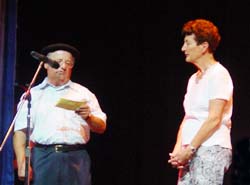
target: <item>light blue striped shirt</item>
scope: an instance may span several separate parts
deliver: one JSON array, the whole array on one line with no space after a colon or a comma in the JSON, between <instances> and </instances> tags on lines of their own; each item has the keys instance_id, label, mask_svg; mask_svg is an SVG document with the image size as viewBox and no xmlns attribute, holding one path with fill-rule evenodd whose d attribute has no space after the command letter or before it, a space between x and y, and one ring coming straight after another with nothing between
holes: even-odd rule
<instances>
[{"instance_id":1,"label":"light blue striped shirt","mask_svg":"<svg viewBox=\"0 0 250 185\"><path fill-rule=\"evenodd\" d=\"M66 98L71 100L80 101L85 100L89 106L91 111L91 114L102 119L106 123L107 118L105 113L101 109L97 99L95 95L89 90L85 87L71 81L62 86L58 87L49 84L46 77L43 82L31 89L31 121L30 123L32 131L30 137L31 141L42 144L83 144L87 143L90 138L90 129L86 121L73 111L58 107L55 106L60 98ZM18 130L23 129L27 127L27 99L23 103L22 97L18 105L18 112L15 124L14 131Z\"/></svg>"}]
</instances>

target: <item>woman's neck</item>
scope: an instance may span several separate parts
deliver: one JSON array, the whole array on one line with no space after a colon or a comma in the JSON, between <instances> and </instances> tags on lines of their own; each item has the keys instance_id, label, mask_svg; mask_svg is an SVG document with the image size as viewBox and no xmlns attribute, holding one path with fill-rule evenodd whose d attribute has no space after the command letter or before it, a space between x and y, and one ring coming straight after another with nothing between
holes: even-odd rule
<instances>
[{"instance_id":1,"label":"woman's neck","mask_svg":"<svg viewBox=\"0 0 250 185\"><path fill-rule=\"evenodd\" d=\"M205 73L210 67L217 63L217 62L214 58L212 54L208 54L210 55L205 55L201 58L200 59L196 64L196 65L198 69L201 73Z\"/></svg>"}]
</instances>

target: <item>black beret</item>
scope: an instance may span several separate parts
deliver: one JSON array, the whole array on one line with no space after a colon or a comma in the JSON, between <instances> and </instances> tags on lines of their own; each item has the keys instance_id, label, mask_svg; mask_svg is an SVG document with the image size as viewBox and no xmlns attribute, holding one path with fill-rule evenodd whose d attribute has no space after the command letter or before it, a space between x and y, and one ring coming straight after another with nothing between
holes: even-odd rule
<instances>
[{"instance_id":1,"label":"black beret","mask_svg":"<svg viewBox=\"0 0 250 185\"><path fill-rule=\"evenodd\" d=\"M51 44L42 48L41 53L45 55L46 55L50 52L53 52L58 50L62 50L67 51L71 53L77 62L80 58L80 54L79 50L72 46L64 43L54 43L56 44Z\"/></svg>"}]
</instances>

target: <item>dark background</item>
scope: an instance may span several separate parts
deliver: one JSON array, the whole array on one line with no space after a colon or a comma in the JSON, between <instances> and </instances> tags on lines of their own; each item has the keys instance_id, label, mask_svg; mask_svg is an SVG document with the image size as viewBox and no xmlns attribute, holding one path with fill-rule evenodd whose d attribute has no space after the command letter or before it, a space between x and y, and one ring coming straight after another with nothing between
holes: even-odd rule
<instances>
[{"instance_id":1,"label":"dark background","mask_svg":"<svg viewBox=\"0 0 250 185\"><path fill-rule=\"evenodd\" d=\"M176 184L177 176L177 171L167 163L168 153L172 151L174 145L179 124L184 114L182 104L189 76L196 70L192 65L185 63L184 57L180 49L183 41L180 33L183 24L190 19L203 18L213 21L218 27L222 36L222 40L215 57L230 71L234 84L234 106L232 134L232 139L234 147L239 141L249 137L249 78L250 30L249 11L250 5L248 1L223 0L211 1L187 1L181 0L175 1L161 0L157 1L115 0L78 1L50 0L18 0L17 49L16 82L16 102L23 91L22 87L30 82L39 63L30 56L30 51L38 51L47 44L62 42L74 45L81 51L81 59L74 68L72 80L85 86L95 93L103 110L108 116L106 133L102 135L92 134L92 138L88 146L92 161L93 185L157 185ZM231 184L233 168L226 175L225 184ZM45 70L41 70L37 82L38 84L45 76Z\"/></svg>"}]
</instances>

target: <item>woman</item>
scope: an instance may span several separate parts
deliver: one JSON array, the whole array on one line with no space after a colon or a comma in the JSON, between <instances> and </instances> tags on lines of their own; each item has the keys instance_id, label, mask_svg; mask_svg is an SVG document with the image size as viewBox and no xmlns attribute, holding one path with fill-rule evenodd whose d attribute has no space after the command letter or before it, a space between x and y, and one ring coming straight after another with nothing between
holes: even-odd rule
<instances>
[{"instance_id":1,"label":"woman","mask_svg":"<svg viewBox=\"0 0 250 185\"><path fill-rule=\"evenodd\" d=\"M231 164L232 152L231 138L230 137L232 109L233 105L233 84L229 73L226 68L221 65L214 57L214 53L220 41L220 35L216 26L210 21L202 19L188 21L183 27L182 32L184 39L184 43L181 49L186 56L185 60L198 68L197 72L192 75L189 80L184 100L185 115L179 129L176 143L174 149L170 155L169 163L174 167L179 169L178 185L194 185L216 185L223 184L224 174Z\"/></svg>"}]
</instances>

